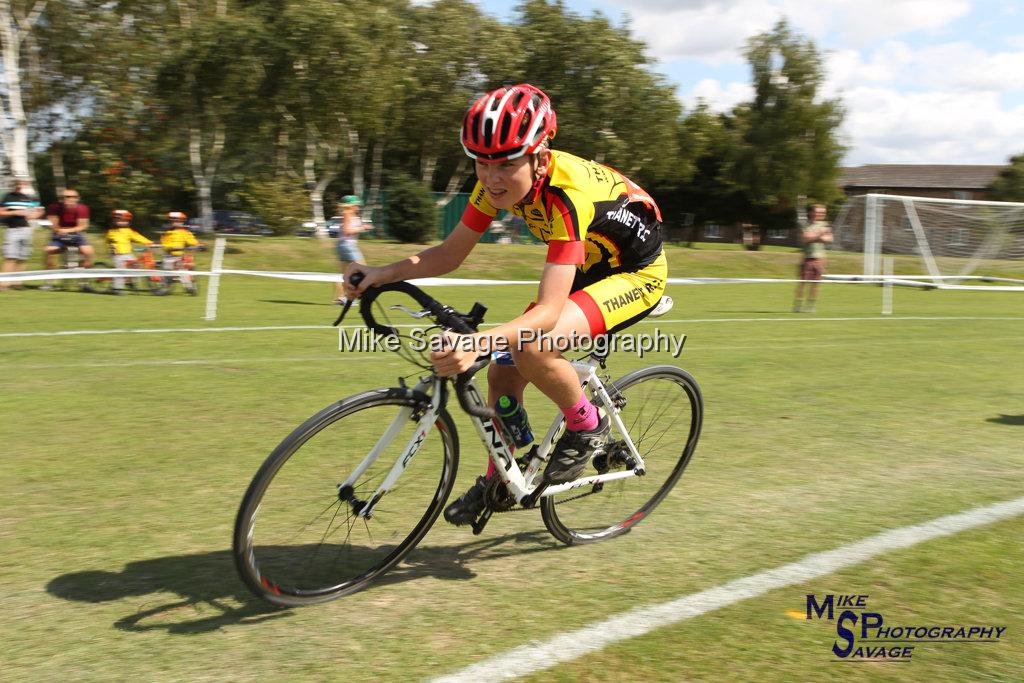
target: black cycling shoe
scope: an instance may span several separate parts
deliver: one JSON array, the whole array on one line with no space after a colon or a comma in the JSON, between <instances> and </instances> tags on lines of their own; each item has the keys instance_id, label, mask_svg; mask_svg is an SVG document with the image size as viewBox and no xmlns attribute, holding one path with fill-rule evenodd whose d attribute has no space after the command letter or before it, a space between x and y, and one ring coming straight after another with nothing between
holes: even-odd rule
<instances>
[{"instance_id":1,"label":"black cycling shoe","mask_svg":"<svg viewBox=\"0 0 1024 683\"><path fill-rule=\"evenodd\" d=\"M485 493L487 486L487 479L482 475L477 478L476 483L457 499L446 507L443 513L445 520L451 524L458 526L474 523L485 507Z\"/></svg>"},{"instance_id":2,"label":"black cycling shoe","mask_svg":"<svg viewBox=\"0 0 1024 683\"><path fill-rule=\"evenodd\" d=\"M597 427L593 430L576 432L567 430L559 439L555 446L554 451L544 473L544 481L550 484L557 484L570 482L580 477L593 457L604 453L610 441L610 421L606 415L602 415Z\"/></svg>"}]
</instances>

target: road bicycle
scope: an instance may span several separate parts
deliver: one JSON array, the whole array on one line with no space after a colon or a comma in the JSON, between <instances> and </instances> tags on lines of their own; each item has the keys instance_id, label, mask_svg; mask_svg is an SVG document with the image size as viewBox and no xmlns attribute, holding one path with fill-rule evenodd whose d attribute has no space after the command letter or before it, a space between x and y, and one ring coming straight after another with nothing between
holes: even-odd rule
<instances>
[{"instance_id":1,"label":"road bicycle","mask_svg":"<svg viewBox=\"0 0 1024 683\"><path fill-rule=\"evenodd\" d=\"M459 435L446 405L453 392L497 469L488 483L485 509L471 527L479 535L493 514L539 508L546 529L560 542L571 545L607 540L631 531L666 497L690 462L701 434L703 399L695 378L679 367L660 365L635 370L612 382L606 371L606 355L593 353L571 362L591 400L612 420L612 438L606 451L593 458L592 469L573 482L551 486L542 480L544 467L565 422L559 413L541 439L517 458L510 435L483 400L472 378L491 358L481 357L468 371L451 380L437 376L429 362L402 343L393 350L422 368L414 387L399 378L399 386L361 392L330 405L301 424L274 449L250 483L236 516L232 550L240 577L254 594L280 606L297 606L327 601L361 590L397 565L427 533L444 507L455 482L459 456ZM377 322L394 309L433 323L426 330L449 330L466 335L482 324L486 308L477 302L467 315L442 304L412 284L402 282L371 288L361 295L359 310L367 327L381 339L408 339L396 326ZM423 310L413 310L401 304L384 309L378 297L410 296ZM335 324L345 318L347 304Z\"/></svg>"}]
</instances>

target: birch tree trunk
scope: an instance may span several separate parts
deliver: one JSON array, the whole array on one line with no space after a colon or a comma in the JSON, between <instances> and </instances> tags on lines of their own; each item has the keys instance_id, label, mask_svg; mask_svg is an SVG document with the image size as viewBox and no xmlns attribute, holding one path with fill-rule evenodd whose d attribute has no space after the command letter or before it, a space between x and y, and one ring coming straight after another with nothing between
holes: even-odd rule
<instances>
[{"instance_id":1,"label":"birch tree trunk","mask_svg":"<svg viewBox=\"0 0 1024 683\"><path fill-rule=\"evenodd\" d=\"M0 0L0 39L2 46L3 73L6 90L6 103L0 103L0 116L11 122L9 129L4 131L5 150L7 157L7 166L14 177L31 178L28 148L28 123L23 104L21 70L21 48L24 40L38 22L40 16L46 5L46 0L39 0L35 3L27 16L17 16L13 10L10 0Z\"/></svg>"},{"instance_id":2,"label":"birch tree trunk","mask_svg":"<svg viewBox=\"0 0 1024 683\"><path fill-rule=\"evenodd\" d=\"M205 231L213 230L212 183L224 144L224 125L218 121L214 125L214 134L210 150L206 157L205 165L203 158L203 143L202 134L198 126L193 125L190 129L189 149L192 173L199 195L201 220Z\"/></svg>"},{"instance_id":3,"label":"birch tree trunk","mask_svg":"<svg viewBox=\"0 0 1024 683\"><path fill-rule=\"evenodd\" d=\"M312 213L312 220L316 225L316 234L320 237L327 237L323 198L324 192L337 175L338 146L323 143L317 144L314 138L316 134L311 130L307 130L307 137L306 156L304 162L305 179L310 198ZM326 150L326 157L322 176L318 179L316 172L316 159L320 148Z\"/></svg>"},{"instance_id":4,"label":"birch tree trunk","mask_svg":"<svg viewBox=\"0 0 1024 683\"><path fill-rule=\"evenodd\" d=\"M444 195L436 201L437 206L442 207L448 204L463 185L471 172L471 165L468 157L462 157L452 174L446 187Z\"/></svg>"},{"instance_id":5,"label":"birch tree trunk","mask_svg":"<svg viewBox=\"0 0 1024 683\"><path fill-rule=\"evenodd\" d=\"M366 202L368 211L371 217L374 211L382 208L380 200L382 175L383 173L383 159L384 143L382 139L374 140L371 171L371 183Z\"/></svg>"}]
</instances>

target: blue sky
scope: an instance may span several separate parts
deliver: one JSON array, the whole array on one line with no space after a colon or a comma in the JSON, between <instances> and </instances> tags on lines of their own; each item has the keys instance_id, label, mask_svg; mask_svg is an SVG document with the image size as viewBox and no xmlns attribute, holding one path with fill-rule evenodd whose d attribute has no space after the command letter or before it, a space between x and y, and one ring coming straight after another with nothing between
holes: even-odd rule
<instances>
[{"instance_id":1,"label":"blue sky","mask_svg":"<svg viewBox=\"0 0 1024 683\"><path fill-rule=\"evenodd\" d=\"M782 15L799 31L813 40L826 56L826 97L840 96L848 109L841 135L850 149L843 164L905 163L1000 164L1013 154L1024 153L1024 2L1015 0L650 0L564 0L568 8L584 15L596 10L617 21L629 19L634 37L644 41L662 72L676 88L680 100L689 108L700 98L714 108L725 110L750 96L749 73L740 51L748 37L769 29ZM513 17L514 2L476 0L485 11L506 19Z\"/></svg>"}]
</instances>

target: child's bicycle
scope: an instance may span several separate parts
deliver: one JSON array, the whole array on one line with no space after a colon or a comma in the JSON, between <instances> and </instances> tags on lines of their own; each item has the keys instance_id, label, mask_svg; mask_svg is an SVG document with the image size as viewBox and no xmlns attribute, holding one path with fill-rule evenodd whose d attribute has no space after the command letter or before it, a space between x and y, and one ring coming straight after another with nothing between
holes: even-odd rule
<instances>
[{"instance_id":1,"label":"child's bicycle","mask_svg":"<svg viewBox=\"0 0 1024 683\"><path fill-rule=\"evenodd\" d=\"M196 296L198 292L198 279L188 273L196 269L193 253L205 249L203 246L185 246L180 256L166 255L161 264L162 268L167 271L174 272L179 274L165 276L163 280L165 293L170 293L175 282L179 283L184 291L191 296Z\"/></svg>"},{"instance_id":2,"label":"child's bicycle","mask_svg":"<svg viewBox=\"0 0 1024 683\"><path fill-rule=\"evenodd\" d=\"M498 469L487 488L485 509L472 527L479 534L492 514L539 508L548 532L567 545L607 540L629 531L656 507L675 485L693 455L701 430L703 407L701 393L692 375L677 367L661 365L633 371L612 382L604 371L606 357L593 354L572 363L594 402L611 417L613 437L607 451L592 459L593 470L574 482L550 486L541 480L545 465L565 421L559 414L538 444L516 459L510 438L476 388L472 376L490 361L485 357L451 382L436 375L426 359L397 344L395 350L427 371L413 388L400 379L400 386L365 391L334 403L306 420L269 455L246 491L236 518L232 549L239 574L254 594L278 605L295 606L327 601L360 590L398 564L427 533L446 503L456 478L460 439L446 404L453 392ZM397 328L380 324L374 316L388 316L378 302L376 313L371 307L381 294L396 292L412 297L423 310L389 307L432 320L435 327L466 334L481 325L486 308L476 303L469 314L460 314L409 283L396 283L366 290L359 304L366 326L386 340L401 339Z\"/></svg>"},{"instance_id":3,"label":"child's bicycle","mask_svg":"<svg viewBox=\"0 0 1024 683\"><path fill-rule=\"evenodd\" d=\"M103 276L94 279L94 290L101 293L114 293L124 291L118 285L118 280L123 280L122 286L129 291L138 292L145 290L156 296L160 296L166 294L162 276L156 275L147 275L145 276L120 278L112 276ZM158 270L158 266L150 247L145 246L133 248L133 257L125 263L125 267L131 269ZM94 267L104 269L113 267L99 261Z\"/></svg>"}]
</instances>

